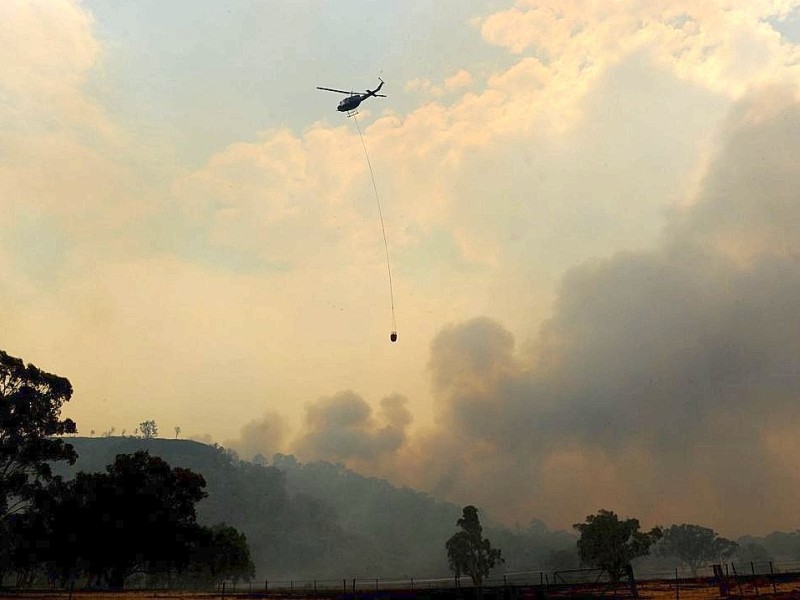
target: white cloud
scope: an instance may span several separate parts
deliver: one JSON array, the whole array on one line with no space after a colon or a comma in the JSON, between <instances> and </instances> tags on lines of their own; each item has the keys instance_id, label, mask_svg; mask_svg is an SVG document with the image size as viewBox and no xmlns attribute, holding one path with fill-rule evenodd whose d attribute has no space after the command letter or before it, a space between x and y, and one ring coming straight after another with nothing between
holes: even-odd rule
<instances>
[{"instance_id":1,"label":"white cloud","mask_svg":"<svg viewBox=\"0 0 800 600\"><path fill-rule=\"evenodd\" d=\"M98 59L101 49L92 34L92 20L89 14L78 5L68 0L40 1L21 1L4 2L0 8L0 87L2 91L4 125L18 128L35 126L44 130L47 125L56 126L65 118L76 123L84 122L88 114L97 118L96 110L81 92L80 88ZM21 121L14 124L9 118L9 108L11 116ZM43 115L50 118L42 121Z\"/></svg>"},{"instance_id":2,"label":"white cloud","mask_svg":"<svg viewBox=\"0 0 800 600\"><path fill-rule=\"evenodd\" d=\"M420 94L429 95L435 98L440 99L450 93L472 85L474 81L473 77L466 69L462 69L445 78L441 85L436 85L428 79L420 78L413 79L406 83L405 87L405 91L414 94Z\"/></svg>"},{"instance_id":3,"label":"white cloud","mask_svg":"<svg viewBox=\"0 0 800 600\"><path fill-rule=\"evenodd\" d=\"M595 3L555 2L519 2L513 8L490 15L482 23L482 34L487 41L504 47L515 53L536 56L556 72L581 74L578 78L592 77L634 52L645 50L651 53L654 64L668 69L676 75L720 93L739 96L754 84L797 77L797 49L784 43L767 19L785 17L791 8L789 3L754 3L690 2L676 0L668 3L646 4L638 2Z\"/></svg>"}]
</instances>

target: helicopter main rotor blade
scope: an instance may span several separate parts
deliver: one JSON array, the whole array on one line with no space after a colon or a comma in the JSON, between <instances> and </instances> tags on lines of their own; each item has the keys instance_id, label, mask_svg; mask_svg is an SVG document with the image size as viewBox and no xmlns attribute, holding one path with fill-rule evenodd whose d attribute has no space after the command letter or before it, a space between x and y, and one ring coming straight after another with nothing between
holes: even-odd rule
<instances>
[{"instance_id":1,"label":"helicopter main rotor blade","mask_svg":"<svg viewBox=\"0 0 800 600\"><path fill-rule=\"evenodd\" d=\"M382 94L373 94L373 96L378 97L387 97L386 95Z\"/></svg>"},{"instance_id":2,"label":"helicopter main rotor blade","mask_svg":"<svg viewBox=\"0 0 800 600\"><path fill-rule=\"evenodd\" d=\"M351 95L350 94L353 92L329 88L325 87L320 87L318 85L316 89L334 92Z\"/></svg>"}]
</instances>

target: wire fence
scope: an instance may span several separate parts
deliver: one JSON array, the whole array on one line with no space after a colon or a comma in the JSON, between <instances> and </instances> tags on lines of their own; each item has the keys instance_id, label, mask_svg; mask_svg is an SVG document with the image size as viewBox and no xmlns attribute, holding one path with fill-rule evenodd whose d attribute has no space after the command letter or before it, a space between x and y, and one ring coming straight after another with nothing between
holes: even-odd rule
<instances>
[{"instance_id":1,"label":"wire fence","mask_svg":"<svg viewBox=\"0 0 800 600\"><path fill-rule=\"evenodd\" d=\"M645 569L615 582L603 569L573 569L557 571L526 571L500 574L487 578L481 586L480 595L484 600L542 600L548 598L629 598L663 600L697 600L770 596L781 594L796 594L800 599L800 562L776 563L769 561L723 563L699 567L694 574L690 569ZM262 588L256 591L253 583L236 586L229 584L218 587L217 592L231 595L248 594L273 597L336 598L367 600L371 598L452 598L466 600L478 597L478 590L469 578L365 578L335 580L265 581Z\"/></svg>"},{"instance_id":2,"label":"wire fence","mask_svg":"<svg viewBox=\"0 0 800 600\"><path fill-rule=\"evenodd\" d=\"M70 589L0 589L0 598L26 598L32 600L87 600L163 598L202 599L250 598L344 600L530 600L598 598L644 600L704 600L769 596L787 596L800 598L800 562L774 563L770 561L752 561L703 566L692 573L689 568L643 570L614 582L606 571L599 569L572 569L557 571L525 571L500 574L488 578L477 588L468 577L410 578L384 578L368 577L333 579L291 580L271 580L243 582L223 582L211 590L144 589L119 591Z\"/></svg>"}]
</instances>

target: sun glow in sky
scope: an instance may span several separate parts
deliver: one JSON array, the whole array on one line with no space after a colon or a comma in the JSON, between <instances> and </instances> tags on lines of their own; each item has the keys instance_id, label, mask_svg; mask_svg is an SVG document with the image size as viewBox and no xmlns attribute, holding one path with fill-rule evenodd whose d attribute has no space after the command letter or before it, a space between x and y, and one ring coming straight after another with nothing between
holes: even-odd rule
<instances>
[{"instance_id":1,"label":"sun glow in sky","mask_svg":"<svg viewBox=\"0 0 800 600\"><path fill-rule=\"evenodd\" d=\"M65 410L83 433L128 430L151 418L168 437L174 429L238 449L244 457L281 452L334 461L449 499L483 506L497 521L525 523L535 517L562 528L603 507L653 523L699 522L729 536L797 526L793 500L800 492L797 386L800 345L800 95L800 3L788 0L571 2L566 0L206 1L13 0L0 3L0 325L3 350L71 380L76 393ZM387 97L367 100L358 116L375 170L394 276L399 342L390 344L391 317L380 221L355 123L334 110L341 96L314 88L373 89L381 76Z\"/></svg>"}]
</instances>

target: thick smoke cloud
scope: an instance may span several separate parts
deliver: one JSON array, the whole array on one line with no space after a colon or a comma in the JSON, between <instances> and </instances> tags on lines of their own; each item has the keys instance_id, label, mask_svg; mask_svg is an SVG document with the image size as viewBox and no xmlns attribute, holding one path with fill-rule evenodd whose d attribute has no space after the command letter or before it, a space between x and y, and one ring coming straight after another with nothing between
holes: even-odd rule
<instances>
[{"instance_id":1,"label":"thick smoke cloud","mask_svg":"<svg viewBox=\"0 0 800 600\"><path fill-rule=\"evenodd\" d=\"M260 454L263 458L270 458L277 452L281 451L288 435L288 430L285 420L279 413L269 412L259 419L251 421L241 428L240 439L227 442L225 446L235 446L237 450L244 458L249 459Z\"/></svg>"},{"instance_id":2,"label":"thick smoke cloud","mask_svg":"<svg viewBox=\"0 0 800 600\"><path fill-rule=\"evenodd\" d=\"M303 459L324 458L328 460L345 462L349 464L374 463L402 446L406 437L406 428L412 421L411 415L406 407L407 399L396 394L381 399L379 412L375 416L371 407L364 399L351 391L344 391L330 397L321 398L307 407L303 433L294 443L293 450Z\"/></svg>"},{"instance_id":3,"label":"thick smoke cloud","mask_svg":"<svg viewBox=\"0 0 800 600\"><path fill-rule=\"evenodd\" d=\"M663 234L656 247L586 261L565 274L549 318L534 337L518 345L514 333L485 316L444 328L433 340L428 368L438 417L434 426L407 437L410 420L403 398L385 398L376 418L367 402L351 391L311 403L293 450L303 458L337 460L352 467L429 491L441 498L480 506L496 519L524 524L537 517L556 527L566 527L602 507L640 518L645 525L693 522L711 526L728 536L797 527L794 499L800 495L797 392L800 375L800 207L796 192L800 169L800 106L792 89L772 88L751 95L734 109L723 129L718 153L711 157L695 192L668 215Z\"/></svg>"},{"instance_id":4,"label":"thick smoke cloud","mask_svg":"<svg viewBox=\"0 0 800 600\"><path fill-rule=\"evenodd\" d=\"M565 526L602 506L631 513L649 522L696 521L733 533L791 526L796 513L785 500L800 493L795 460L789 460L791 434L800 420L797 404L800 346L800 263L798 257L800 210L797 195L800 107L790 92L770 89L741 104L729 119L723 149L709 167L697 199L673 215L658 249L624 253L576 267L565 276L551 317L525 352L515 352L513 335L488 319L478 319L443 330L432 344L431 377L440 408L440 424L417 449L423 481L411 481L452 499L474 502L509 520L526 521L535 516Z\"/></svg>"}]
</instances>

